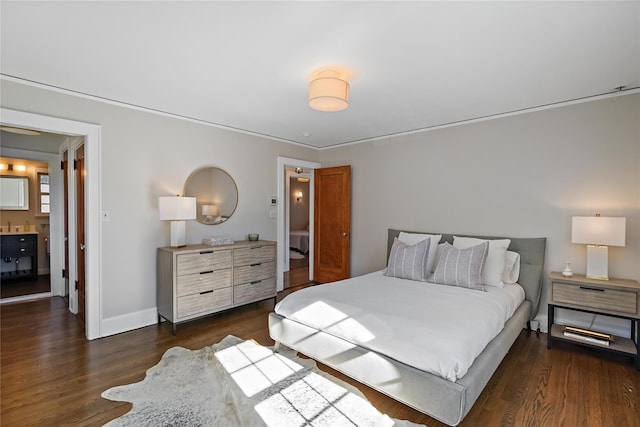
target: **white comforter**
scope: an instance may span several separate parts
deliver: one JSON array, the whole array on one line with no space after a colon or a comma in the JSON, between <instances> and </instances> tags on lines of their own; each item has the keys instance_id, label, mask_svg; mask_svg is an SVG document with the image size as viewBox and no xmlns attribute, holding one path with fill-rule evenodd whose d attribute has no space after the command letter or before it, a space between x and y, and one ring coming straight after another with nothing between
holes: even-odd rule
<instances>
[{"instance_id":1,"label":"white comforter","mask_svg":"<svg viewBox=\"0 0 640 427\"><path fill-rule=\"evenodd\" d=\"M461 378L484 348L502 329L506 320L511 316L524 299L524 290L518 285L507 285L503 288L487 287L487 292L387 277L379 271L373 273L337 282L306 288L289 295L275 306L276 313L382 354L424 371L441 376L451 381Z\"/></svg>"}]
</instances>

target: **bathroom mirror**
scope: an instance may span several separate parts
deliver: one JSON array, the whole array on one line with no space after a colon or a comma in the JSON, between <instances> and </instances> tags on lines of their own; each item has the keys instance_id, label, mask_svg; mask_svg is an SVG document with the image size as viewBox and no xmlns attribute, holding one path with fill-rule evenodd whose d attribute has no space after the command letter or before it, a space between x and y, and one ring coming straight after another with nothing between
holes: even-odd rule
<instances>
[{"instance_id":1,"label":"bathroom mirror","mask_svg":"<svg viewBox=\"0 0 640 427\"><path fill-rule=\"evenodd\" d=\"M192 197L196 197L197 221L209 225L215 225L223 223L229 219L233 214L236 208L238 200L238 193L236 184L232 177L222 169L215 167L203 167L193 172L186 181L183 194Z\"/></svg>"},{"instance_id":2,"label":"bathroom mirror","mask_svg":"<svg viewBox=\"0 0 640 427\"><path fill-rule=\"evenodd\" d=\"M29 210L29 181L28 177L22 176L0 176L0 209L5 210Z\"/></svg>"}]
</instances>

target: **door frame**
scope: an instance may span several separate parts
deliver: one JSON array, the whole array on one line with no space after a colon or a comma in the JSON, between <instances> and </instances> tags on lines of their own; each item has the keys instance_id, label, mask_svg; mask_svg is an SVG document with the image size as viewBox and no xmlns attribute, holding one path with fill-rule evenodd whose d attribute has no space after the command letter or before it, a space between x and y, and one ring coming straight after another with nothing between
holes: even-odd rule
<instances>
[{"instance_id":1,"label":"door frame","mask_svg":"<svg viewBox=\"0 0 640 427\"><path fill-rule=\"evenodd\" d=\"M289 176L286 172L286 167L300 167L307 169L314 170L321 167L321 163L280 156L278 156L277 167L277 266L276 270L277 284L277 291L282 291L284 288L284 272L286 253L285 251L289 250L288 245L288 202ZM313 224L314 218L314 174L310 172L309 217L309 280L313 279L313 246L314 242L313 238L314 234Z\"/></svg>"},{"instance_id":2,"label":"door frame","mask_svg":"<svg viewBox=\"0 0 640 427\"><path fill-rule=\"evenodd\" d=\"M0 122L4 125L29 128L40 131L84 137L85 149L85 159L87 171L85 190L86 262L86 311L85 336L90 340L101 337L102 306L101 308L102 293L101 252L102 233L100 209L101 197L101 172L100 163L101 141L101 126L99 125L25 112L3 108L0 108ZM51 243L56 246L51 252L61 256L64 252L62 236L57 234ZM62 264L59 260L52 260L52 265Z\"/></svg>"}]
</instances>

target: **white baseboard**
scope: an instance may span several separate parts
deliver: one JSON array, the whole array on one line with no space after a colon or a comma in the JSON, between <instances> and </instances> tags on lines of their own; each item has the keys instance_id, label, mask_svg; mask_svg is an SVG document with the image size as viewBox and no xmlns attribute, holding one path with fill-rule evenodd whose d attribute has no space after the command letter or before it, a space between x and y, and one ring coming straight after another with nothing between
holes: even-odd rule
<instances>
[{"instance_id":1,"label":"white baseboard","mask_svg":"<svg viewBox=\"0 0 640 427\"><path fill-rule=\"evenodd\" d=\"M121 333L156 324L158 320L157 309L153 308L109 318L101 320L101 337L104 337Z\"/></svg>"}]
</instances>

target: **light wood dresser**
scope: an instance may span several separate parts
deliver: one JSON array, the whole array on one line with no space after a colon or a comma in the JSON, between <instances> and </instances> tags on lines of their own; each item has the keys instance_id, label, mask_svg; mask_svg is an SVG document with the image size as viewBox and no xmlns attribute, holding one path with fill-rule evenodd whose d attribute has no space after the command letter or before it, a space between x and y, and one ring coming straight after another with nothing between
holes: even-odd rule
<instances>
[{"instance_id":1,"label":"light wood dresser","mask_svg":"<svg viewBox=\"0 0 640 427\"><path fill-rule=\"evenodd\" d=\"M564 277L560 272L551 272L550 277L550 283L548 313L548 326L547 347L551 349L552 341L567 341L572 343L627 355L635 360L636 369L640 370L640 358L638 350L638 330L640 322L640 284L633 280L621 279L599 280L587 278L583 275L575 274L571 277ZM559 308L589 313L596 315L600 314L623 319L630 321L630 338L614 336L613 341L605 343L589 342L582 338L565 335L563 325L555 323L555 310Z\"/></svg>"},{"instance_id":2,"label":"light wood dresser","mask_svg":"<svg viewBox=\"0 0 640 427\"><path fill-rule=\"evenodd\" d=\"M172 333L176 333L176 324L246 304L276 297L275 261L276 253L276 242L262 241L240 241L233 244L216 246L200 245L192 245L179 248L162 247L157 250L157 299L158 321L165 319L172 323Z\"/></svg>"}]
</instances>

